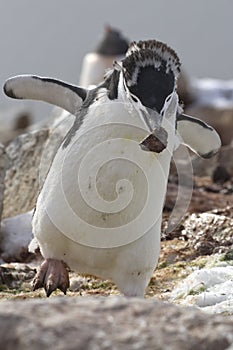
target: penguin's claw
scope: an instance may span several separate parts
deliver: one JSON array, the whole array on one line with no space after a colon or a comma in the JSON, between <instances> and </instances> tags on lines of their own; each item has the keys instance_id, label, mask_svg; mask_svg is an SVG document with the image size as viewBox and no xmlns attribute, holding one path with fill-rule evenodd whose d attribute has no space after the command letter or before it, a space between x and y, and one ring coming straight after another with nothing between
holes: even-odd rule
<instances>
[{"instance_id":1,"label":"penguin's claw","mask_svg":"<svg viewBox=\"0 0 233 350\"><path fill-rule=\"evenodd\" d=\"M33 291L43 287L45 291L48 298L54 290L59 289L65 294L67 289L69 286L69 279L68 268L66 264L62 261L54 259L46 259L41 265L35 277L32 282L32 287Z\"/></svg>"}]
</instances>

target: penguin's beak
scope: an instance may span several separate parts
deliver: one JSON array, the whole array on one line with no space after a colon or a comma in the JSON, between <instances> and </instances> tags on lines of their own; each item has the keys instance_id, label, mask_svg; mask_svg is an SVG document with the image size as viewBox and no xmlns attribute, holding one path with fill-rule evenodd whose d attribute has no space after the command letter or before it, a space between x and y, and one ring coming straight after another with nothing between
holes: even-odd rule
<instances>
[{"instance_id":1,"label":"penguin's beak","mask_svg":"<svg viewBox=\"0 0 233 350\"><path fill-rule=\"evenodd\" d=\"M173 116L177 114L178 104L178 96L175 90L170 95L168 95L160 112L157 112L156 110L146 107L145 110L146 110L143 114L144 123L145 123L148 129L148 131L153 132L154 129L159 129L161 126L164 117L165 118L169 119L172 115Z\"/></svg>"},{"instance_id":2,"label":"penguin's beak","mask_svg":"<svg viewBox=\"0 0 233 350\"><path fill-rule=\"evenodd\" d=\"M168 135L166 131L163 127L161 127L163 115L154 110L147 108L146 109L146 110L143 114L144 123L145 123L147 127L149 132L151 133L145 137L139 144L142 150L145 151L160 153L161 152L166 148Z\"/></svg>"},{"instance_id":3,"label":"penguin's beak","mask_svg":"<svg viewBox=\"0 0 233 350\"><path fill-rule=\"evenodd\" d=\"M143 114L143 118L146 125L150 134L140 142L140 146L142 150L147 151L153 152L160 153L167 147L168 137L168 133L161 125L164 117L168 118L172 115L176 115L178 106L178 97L175 91L166 99L163 108L160 113L152 109L146 108L147 114L145 111Z\"/></svg>"},{"instance_id":4,"label":"penguin's beak","mask_svg":"<svg viewBox=\"0 0 233 350\"><path fill-rule=\"evenodd\" d=\"M147 124L149 131L153 132L154 129L159 129L161 127L162 119L162 114L159 113L155 110L149 109L151 108L146 108L147 113L144 114L145 122Z\"/></svg>"},{"instance_id":5,"label":"penguin's beak","mask_svg":"<svg viewBox=\"0 0 233 350\"><path fill-rule=\"evenodd\" d=\"M147 151L151 152L160 153L167 147L168 134L166 130L162 127L158 128L160 129L153 129L155 130L139 143L140 146L143 151Z\"/></svg>"}]
</instances>

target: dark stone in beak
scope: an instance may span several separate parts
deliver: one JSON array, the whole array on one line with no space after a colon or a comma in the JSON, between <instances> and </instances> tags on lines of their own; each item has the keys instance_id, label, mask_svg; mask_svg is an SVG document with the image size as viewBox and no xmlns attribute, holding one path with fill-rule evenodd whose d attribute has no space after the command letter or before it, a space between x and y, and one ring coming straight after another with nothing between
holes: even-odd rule
<instances>
[{"instance_id":1,"label":"dark stone in beak","mask_svg":"<svg viewBox=\"0 0 233 350\"><path fill-rule=\"evenodd\" d=\"M142 150L147 151L158 153L161 153L167 146L168 133L167 132L164 128L160 127L159 129L156 129L144 139L142 140L140 144L139 144Z\"/></svg>"}]
</instances>

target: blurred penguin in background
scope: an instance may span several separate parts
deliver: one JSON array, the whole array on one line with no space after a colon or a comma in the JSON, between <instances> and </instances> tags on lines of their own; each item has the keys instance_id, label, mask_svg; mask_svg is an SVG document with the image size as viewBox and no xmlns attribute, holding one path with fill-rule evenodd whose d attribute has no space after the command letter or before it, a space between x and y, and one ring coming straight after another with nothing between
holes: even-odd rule
<instances>
[{"instance_id":1,"label":"blurred penguin in background","mask_svg":"<svg viewBox=\"0 0 233 350\"><path fill-rule=\"evenodd\" d=\"M102 81L106 72L106 70L112 67L113 61L120 60L124 57L126 52L128 48L129 42L124 36L122 36L121 32L107 25L105 28L104 34L101 40L98 44L94 52L86 54L83 60L80 79L80 85L86 87L92 85L96 85Z\"/></svg>"}]
</instances>

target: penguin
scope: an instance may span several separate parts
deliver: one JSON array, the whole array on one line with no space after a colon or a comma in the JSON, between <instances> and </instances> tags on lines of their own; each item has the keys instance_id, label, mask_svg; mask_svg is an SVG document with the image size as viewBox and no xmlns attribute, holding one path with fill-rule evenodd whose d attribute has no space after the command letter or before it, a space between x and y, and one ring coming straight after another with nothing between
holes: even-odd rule
<instances>
[{"instance_id":1,"label":"penguin","mask_svg":"<svg viewBox=\"0 0 233 350\"><path fill-rule=\"evenodd\" d=\"M103 79L106 70L112 67L113 61L117 60L118 61L122 59L125 55L128 48L129 43L128 39L123 36L119 30L115 29L108 25L105 28L103 36L93 52L86 54L83 60L79 83L83 86L87 87L91 85L96 85L100 83Z\"/></svg>"},{"instance_id":2,"label":"penguin","mask_svg":"<svg viewBox=\"0 0 233 350\"><path fill-rule=\"evenodd\" d=\"M29 75L16 76L6 81L4 91L10 98L41 100L61 107L75 115L75 120L58 149L37 200L32 223L34 236L37 241L44 259L33 281L33 289L44 288L48 297L57 288L65 293L69 285L68 269L74 270L81 274L89 274L113 281L124 296L143 297L159 258L162 214L172 153L182 142L203 158L211 157L219 150L221 143L219 136L213 128L205 123L182 113L176 89L181 64L176 52L164 43L156 40L148 40L131 43L124 59L114 63L112 70L107 73L102 83L91 89L87 89L54 79Z\"/></svg>"}]
</instances>

